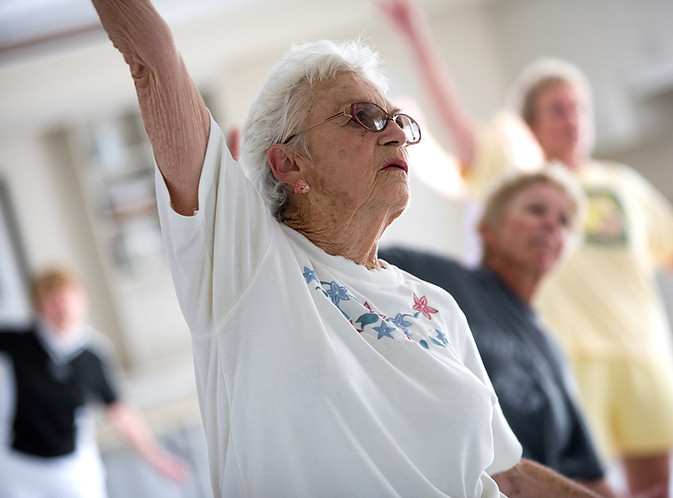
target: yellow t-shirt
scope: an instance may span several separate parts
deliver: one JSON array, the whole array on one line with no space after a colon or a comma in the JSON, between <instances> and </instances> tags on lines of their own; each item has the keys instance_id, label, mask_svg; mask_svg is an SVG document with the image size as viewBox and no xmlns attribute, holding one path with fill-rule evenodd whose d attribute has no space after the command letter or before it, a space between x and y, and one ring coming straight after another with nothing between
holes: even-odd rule
<instances>
[{"instance_id":1,"label":"yellow t-shirt","mask_svg":"<svg viewBox=\"0 0 673 498\"><path fill-rule=\"evenodd\" d=\"M655 269L673 261L673 211L665 198L635 171L621 164L592 161L579 169L576 176L587 195L587 208L584 223L584 241L543 283L537 299L542 314L556 332L568 353L575 358L646 357L658 351L668 352L670 336L667 319L655 280Z\"/></svg>"},{"instance_id":2,"label":"yellow t-shirt","mask_svg":"<svg viewBox=\"0 0 673 498\"><path fill-rule=\"evenodd\" d=\"M652 354L670 354L670 334L668 321L655 280L655 269L673 263L673 210L667 200L639 174L627 166L608 162L591 161L577 171L576 177L587 194L588 201L584 226L584 240L543 283L536 302L544 319L555 333L566 351L573 358L647 358ZM504 113L488 125L481 134L474 166L464 179L475 198L482 199L493 181L509 169L530 169L535 167L535 149L521 134L508 144L503 141L503 124L517 126L517 120ZM528 154L513 154L517 144L529 147Z\"/></svg>"}]
</instances>

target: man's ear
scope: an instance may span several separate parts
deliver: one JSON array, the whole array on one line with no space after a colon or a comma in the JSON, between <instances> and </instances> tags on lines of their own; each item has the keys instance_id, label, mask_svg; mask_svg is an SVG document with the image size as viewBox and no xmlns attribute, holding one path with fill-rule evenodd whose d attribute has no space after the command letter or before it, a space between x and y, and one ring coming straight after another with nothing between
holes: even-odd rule
<instances>
[{"instance_id":1,"label":"man's ear","mask_svg":"<svg viewBox=\"0 0 673 498\"><path fill-rule=\"evenodd\" d=\"M294 185L301 176L301 171L295 160L296 154L286 146L282 144L275 144L269 148L267 155L267 160L275 177L279 180L290 185Z\"/></svg>"},{"instance_id":2,"label":"man's ear","mask_svg":"<svg viewBox=\"0 0 673 498\"><path fill-rule=\"evenodd\" d=\"M487 222L482 220L478 225L477 229L483 246L485 247L491 243L493 235L492 229Z\"/></svg>"}]
</instances>

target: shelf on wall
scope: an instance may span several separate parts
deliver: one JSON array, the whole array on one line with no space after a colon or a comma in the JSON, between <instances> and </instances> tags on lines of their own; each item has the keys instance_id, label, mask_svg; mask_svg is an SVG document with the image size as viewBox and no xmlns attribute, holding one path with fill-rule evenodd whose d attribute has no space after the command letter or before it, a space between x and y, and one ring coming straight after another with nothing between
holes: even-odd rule
<instances>
[{"instance_id":1,"label":"shelf on wall","mask_svg":"<svg viewBox=\"0 0 673 498\"><path fill-rule=\"evenodd\" d=\"M101 251L113 267L133 277L159 269L165 271L165 261L156 205L154 179L154 165L152 151L138 111L134 109L120 112L115 115L88 119L71 130L73 152L79 165L82 186Z\"/></svg>"}]
</instances>

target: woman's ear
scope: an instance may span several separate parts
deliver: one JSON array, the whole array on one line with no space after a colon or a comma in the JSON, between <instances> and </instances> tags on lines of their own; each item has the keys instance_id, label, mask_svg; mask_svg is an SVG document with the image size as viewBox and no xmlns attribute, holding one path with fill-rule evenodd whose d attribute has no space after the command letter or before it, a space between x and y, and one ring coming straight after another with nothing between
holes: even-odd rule
<instances>
[{"instance_id":1,"label":"woman's ear","mask_svg":"<svg viewBox=\"0 0 673 498\"><path fill-rule=\"evenodd\" d=\"M299 167L295 161L296 154L286 146L282 144L275 144L269 148L267 155L267 160L275 177L279 180L290 185L294 185L301 176L301 172Z\"/></svg>"}]
</instances>

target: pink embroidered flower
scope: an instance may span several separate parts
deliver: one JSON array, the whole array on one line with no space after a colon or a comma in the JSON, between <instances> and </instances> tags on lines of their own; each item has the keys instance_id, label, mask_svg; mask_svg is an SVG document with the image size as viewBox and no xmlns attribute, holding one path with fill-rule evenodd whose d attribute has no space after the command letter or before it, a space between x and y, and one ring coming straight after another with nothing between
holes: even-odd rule
<instances>
[{"instance_id":1,"label":"pink embroidered flower","mask_svg":"<svg viewBox=\"0 0 673 498\"><path fill-rule=\"evenodd\" d=\"M413 296L414 300L413 310L421 312L426 318L430 320L432 312L437 314L438 310L428 306L427 299L425 296L419 298L414 294Z\"/></svg>"}]
</instances>

